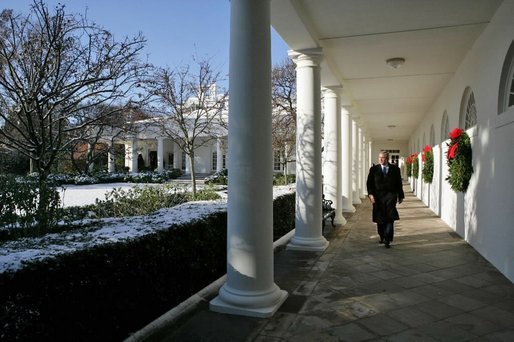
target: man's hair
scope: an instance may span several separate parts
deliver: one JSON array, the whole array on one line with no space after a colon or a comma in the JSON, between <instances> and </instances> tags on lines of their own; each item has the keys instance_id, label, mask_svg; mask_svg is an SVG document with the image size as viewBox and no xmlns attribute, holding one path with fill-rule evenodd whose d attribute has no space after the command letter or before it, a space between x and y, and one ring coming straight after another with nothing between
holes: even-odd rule
<instances>
[{"instance_id":1,"label":"man's hair","mask_svg":"<svg viewBox=\"0 0 514 342\"><path fill-rule=\"evenodd\" d=\"M389 160L389 153L386 151L380 151L379 155L380 154L383 154L386 159Z\"/></svg>"}]
</instances>

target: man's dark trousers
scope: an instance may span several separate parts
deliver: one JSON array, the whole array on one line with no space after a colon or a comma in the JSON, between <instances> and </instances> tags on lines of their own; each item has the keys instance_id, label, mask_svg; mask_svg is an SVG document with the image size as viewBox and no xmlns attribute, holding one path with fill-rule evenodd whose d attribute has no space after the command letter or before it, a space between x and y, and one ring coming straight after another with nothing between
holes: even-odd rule
<instances>
[{"instance_id":1,"label":"man's dark trousers","mask_svg":"<svg viewBox=\"0 0 514 342\"><path fill-rule=\"evenodd\" d=\"M393 241L394 227L394 222L388 222L381 224L377 224L377 230L380 237L380 241L385 241L383 242L389 243Z\"/></svg>"}]
</instances>

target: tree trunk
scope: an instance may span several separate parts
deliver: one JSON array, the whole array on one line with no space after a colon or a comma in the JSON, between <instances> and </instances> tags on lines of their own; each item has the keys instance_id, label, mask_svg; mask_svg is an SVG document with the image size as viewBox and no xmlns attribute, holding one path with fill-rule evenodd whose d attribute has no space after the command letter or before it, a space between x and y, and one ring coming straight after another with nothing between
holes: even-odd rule
<instances>
[{"instance_id":1,"label":"tree trunk","mask_svg":"<svg viewBox=\"0 0 514 342\"><path fill-rule=\"evenodd\" d=\"M196 198L196 185L195 166L194 158L195 156L194 151L192 151L190 155L190 168L191 172L192 190L193 198Z\"/></svg>"},{"instance_id":2,"label":"tree trunk","mask_svg":"<svg viewBox=\"0 0 514 342\"><path fill-rule=\"evenodd\" d=\"M287 180L287 157L286 152L284 149L283 160L283 167L284 181L284 185L287 185L288 181Z\"/></svg>"},{"instance_id":3,"label":"tree trunk","mask_svg":"<svg viewBox=\"0 0 514 342\"><path fill-rule=\"evenodd\" d=\"M50 226L50 219L48 210L50 201L50 188L48 185L48 173L47 171L39 169L38 188L38 193L39 197L38 200L36 217L39 230L46 231Z\"/></svg>"}]
</instances>

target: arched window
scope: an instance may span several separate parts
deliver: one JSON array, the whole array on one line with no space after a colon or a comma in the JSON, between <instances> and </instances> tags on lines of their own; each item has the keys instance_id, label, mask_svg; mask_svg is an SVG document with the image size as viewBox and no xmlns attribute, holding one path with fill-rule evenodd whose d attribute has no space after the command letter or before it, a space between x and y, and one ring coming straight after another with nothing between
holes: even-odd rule
<instances>
[{"instance_id":1,"label":"arched window","mask_svg":"<svg viewBox=\"0 0 514 342\"><path fill-rule=\"evenodd\" d=\"M444 140L448 139L449 131L449 121L446 109L443 114L441 125L441 141L446 141Z\"/></svg>"},{"instance_id":2,"label":"arched window","mask_svg":"<svg viewBox=\"0 0 514 342\"><path fill-rule=\"evenodd\" d=\"M434 126L432 123L430 131L430 140L429 145L433 147L435 144L435 133Z\"/></svg>"},{"instance_id":3,"label":"arched window","mask_svg":"<svg viewBox=\"0 0 514 342\"><path fill-rule=\"evenodd\" d=\"M477 125L477 114L475 101L474 94L470 87L467 87L464 92L461 103L460 116L460 126L466 130Z\"/></svg>"},{"instance_id":4,"label":"arched window","mask_svg":"<svg viewBox=\"0 0 514 342\"><path fill-rule=\"evenodd\" d=\"M498 114L505 112L508 108L514 106L514 40L510 46L506 55L501 73L499 93L498 104Z\"/></svg>"}]
</instances>

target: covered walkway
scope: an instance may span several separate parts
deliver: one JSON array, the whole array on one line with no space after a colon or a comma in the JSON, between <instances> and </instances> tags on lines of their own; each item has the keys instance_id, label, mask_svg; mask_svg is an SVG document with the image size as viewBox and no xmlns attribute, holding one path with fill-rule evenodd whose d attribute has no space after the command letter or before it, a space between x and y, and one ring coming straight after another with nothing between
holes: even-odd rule
<instances>
[{"instance_id":1,"label":"covered walkway","mask_svg":"<svg viewBox=\"0 0 514 342\"><path fill-rule=\"evenodd\" d=\"M413 194L406 186L406 201L399 206L401 220L395 225L396 235L391 249L379 245L374 225L370 220L371 205L366 201L357 206L357 211L347 218L348 222L344 227L324 232L331 245L323 252L306 252L283 249L275 253L275 283L290 294L275 316L267 319L221 314L209 310L209 297L192 313L175 319L172 323L147 332L145 336L139 336L136 340L157 341L420 341L514 341L514 285L457 235Z\"/></svg>"}]
</instances>

